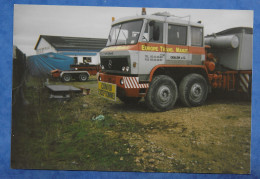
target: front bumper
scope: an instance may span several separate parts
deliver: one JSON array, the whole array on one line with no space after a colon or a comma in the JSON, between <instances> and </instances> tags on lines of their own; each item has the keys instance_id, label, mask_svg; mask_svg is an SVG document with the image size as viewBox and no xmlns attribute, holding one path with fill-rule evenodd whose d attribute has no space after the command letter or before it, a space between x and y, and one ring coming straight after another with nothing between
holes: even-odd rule
<instances>
[{"instance_id":1,"label":"front bumper","mask_svg":"<svg viewBox=\"0 0 260 179\"><path fill-rule=\"evenodd\" d=\"M118 97L122 96L133 97L144 97L149 87L149 83L139 83L139 77L123 76L117 75L113 75L102 73L100 73L98 79L100 81L101 81L118 85L117 86L117 95Z\"/></svg>"}]
</instances>

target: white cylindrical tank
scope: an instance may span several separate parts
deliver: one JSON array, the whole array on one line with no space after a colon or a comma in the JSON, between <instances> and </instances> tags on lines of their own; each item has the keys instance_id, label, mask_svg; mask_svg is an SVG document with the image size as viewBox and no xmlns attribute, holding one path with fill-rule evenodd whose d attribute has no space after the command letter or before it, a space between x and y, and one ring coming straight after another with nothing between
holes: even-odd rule
<instances>
[{"instance_id":1,"label":"white cylindrical tank","mask_svg":"<svg viewBox=\"0 0 260 179\"><path fill-rule=\"evenodd\" d=\"M239 40L237 36L235 35L227 35L223 36L215 36L207 38L205 38L205 44L210 46L214 48L237 48L239 45Z\"/></svg>"}]
</instances>

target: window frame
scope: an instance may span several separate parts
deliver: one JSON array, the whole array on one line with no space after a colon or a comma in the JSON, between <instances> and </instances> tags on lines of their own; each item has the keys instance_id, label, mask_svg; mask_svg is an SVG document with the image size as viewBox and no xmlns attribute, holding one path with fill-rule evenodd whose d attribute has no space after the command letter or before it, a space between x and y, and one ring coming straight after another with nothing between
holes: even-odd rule
<instances>
[{"instance_id":1,"label":"window frame","mask_svg":"<svg viewBox=\"0 0 260 179\"><path fill-rule=\"evenodd\" d=\"M178 45L187 46L188 42L188 26L187 25L179 24L174 24L168 23L167 28L167 44L170 45ZM169 26L175 26L182 27L186 28L185 43L186 44L177 44L169 43L169 37L170 37L169 33L170 35L169 30Z\"/></svg>"},{"instance_id":2,"label":"window frame","mask_svg":"<svg viewBox=\"0 0 260 179\"><path fill-rule=\"evenodd\" d=\"M165 38L164 40L165 35L164 30L165 32L165 22L151 19L147 19L145 23L144 23L142 35L140 36L141 38L140 38L140 42L151 43L153 43L164 44ZM155 21L155 23L158 23L162 25L162 31L160 31L160 34L162 34L161 40L160 38L158 41L150 41L150 35L152 35L151 32L151 27L149 26L149 22L151 21ZM143 39L142 38L145 34L146 33L148 33L148 38L147 40L149 41L147 41ZM148 32L144 32L146 31L146 26L148 29L147 28ZM152 38L151 40L153 40ZM162 41L159 41L160 40Z\"/></svg>"},{"instance_id":3,"label":"window frame","mask_svg":"<svg viewBox=\"0 0 260 179\"><path fill-rule=\"evenodd\" d=\"M203 33L204 35L204 28L203 27L195 26L190 26L190 34L191 46L199 47L203 47L204 43L204 38ZM200 43L201 41L200 45L196 44L193 44L192 39L193 34L192 31L193 27L195 29L201 29L202 31L201 36L201 40Z\"/></svg>"}]
</instances>

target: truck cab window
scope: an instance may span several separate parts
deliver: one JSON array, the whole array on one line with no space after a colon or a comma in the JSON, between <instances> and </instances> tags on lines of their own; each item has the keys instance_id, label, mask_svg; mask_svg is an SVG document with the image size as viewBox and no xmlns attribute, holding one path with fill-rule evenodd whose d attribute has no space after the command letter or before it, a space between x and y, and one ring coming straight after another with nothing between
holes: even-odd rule
<instances>
[{"instance_id":1,"label":"truck cab window","mask_svg":"<svg viewBox=\"0 0 260 179\"><path fill-rule=\"evenodd\" d=\"M120 23L113 26L112 26L108 39L107 46L118 45L129 45L136 44L139 38L139 35L142 27L143 21L144 20L134 20L136 21L132 21Z\"/></svg>"},{"instance_id":2,"label":"truck cab window","mask_svg":"<svg viewBox=\"0 0 260 179\"><path fill-rule=\"evenodd\" d=\"M148 42L163 43L163 23L161 22L156 22L151 26L150 27L149 22L147 22L144 33L142 39L143 42ZM159 36L156 38L154 37Z\"/></svg>"},{"instance_id":3,"label":"truck cab window","mask_svg":"<svg viewBox=\"0 0 260 179\"><path fill-rule=\"evenodd\" d=\"M203 46L203 28L199 27L191 27L191 46Z\"/></svg>"},{"instance_id":4,"label":"truck cab window","mask_svg":"<svg viewBox=\"0 0 260 179\"><path fill-rule=\"evenodd\" d=\"M168 27L168 44L179 45L186 45L187 41L187 27L185 26L173 25L169 24Z\"/></svg>"}]
</instances>

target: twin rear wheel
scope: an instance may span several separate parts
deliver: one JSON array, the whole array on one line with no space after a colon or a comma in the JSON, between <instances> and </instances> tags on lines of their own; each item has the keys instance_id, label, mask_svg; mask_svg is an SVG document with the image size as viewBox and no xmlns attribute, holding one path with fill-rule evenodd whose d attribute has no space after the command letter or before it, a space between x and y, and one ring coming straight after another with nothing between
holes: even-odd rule
<instances>
[{"instance_id":1,"label":"twin rear wheel","mask_svg":"<svg viewBox=\"0 0 260 179\"><path fill-rule=\"evenodd\" d=\"M173 108L176 102L178 97L179 97L182 103L186 106L198 106L203 104L207 97L208 90L208 86L206 80L202 75L196 74L189 74L182 79L179 85L179 90L175 82L171 77L164 75L160 75L155 77L150 84L150 86L146 95L145 101L148 107L149 108L154 111L165 111Z\"/></svg>"},{"instance_id":2,"label":"twin rear wheel","mask_svg":"<svg viewBox=\"0 0 260 179\"><path fill-rule=\"evenodd\" d=\"M207 97L208 91L208 87L207 83L205 79L202 75L198 74L189 74L183 78L179 86L179 91L180 95L179 96L181 101L184 105L189 107L194 106L198 106L202 105L205 101Z\"/></svg>"},{"instance_id":3,"label":"twin rear wheel","mask_svg":"<svg viewBox=\"0 0 260 179\"><path fill-rule=\"evenodd\" d=\"M65 73L64 73L61 78L63 82L70 82L72 78L71 74Z\"/></svg>"},{"instance_id":4,"label":"twin rear wheel","mask_svg":"<svg viewBox=\"0 0 260 179\"><path fill-rule=\"evenodd\" d=\"M72 79L72 75L68 73L64 73L61 78L63 82L70 82ZM82 73L78 75L78 80L82 82L84 82L88 80L89 76L87 73Z\"/></svg>"},{"instance_id":5,"label":"twin rear wheel","mask_svg":"<svg viewBox=\"0 0 260 179\"><path fill-rule=\"evenodd\" d=\"M79 76L79 81L83 82L88 80L88 76L89 78L88 74L84 73L81 73Z\"/></svg>"}]
</instances>

